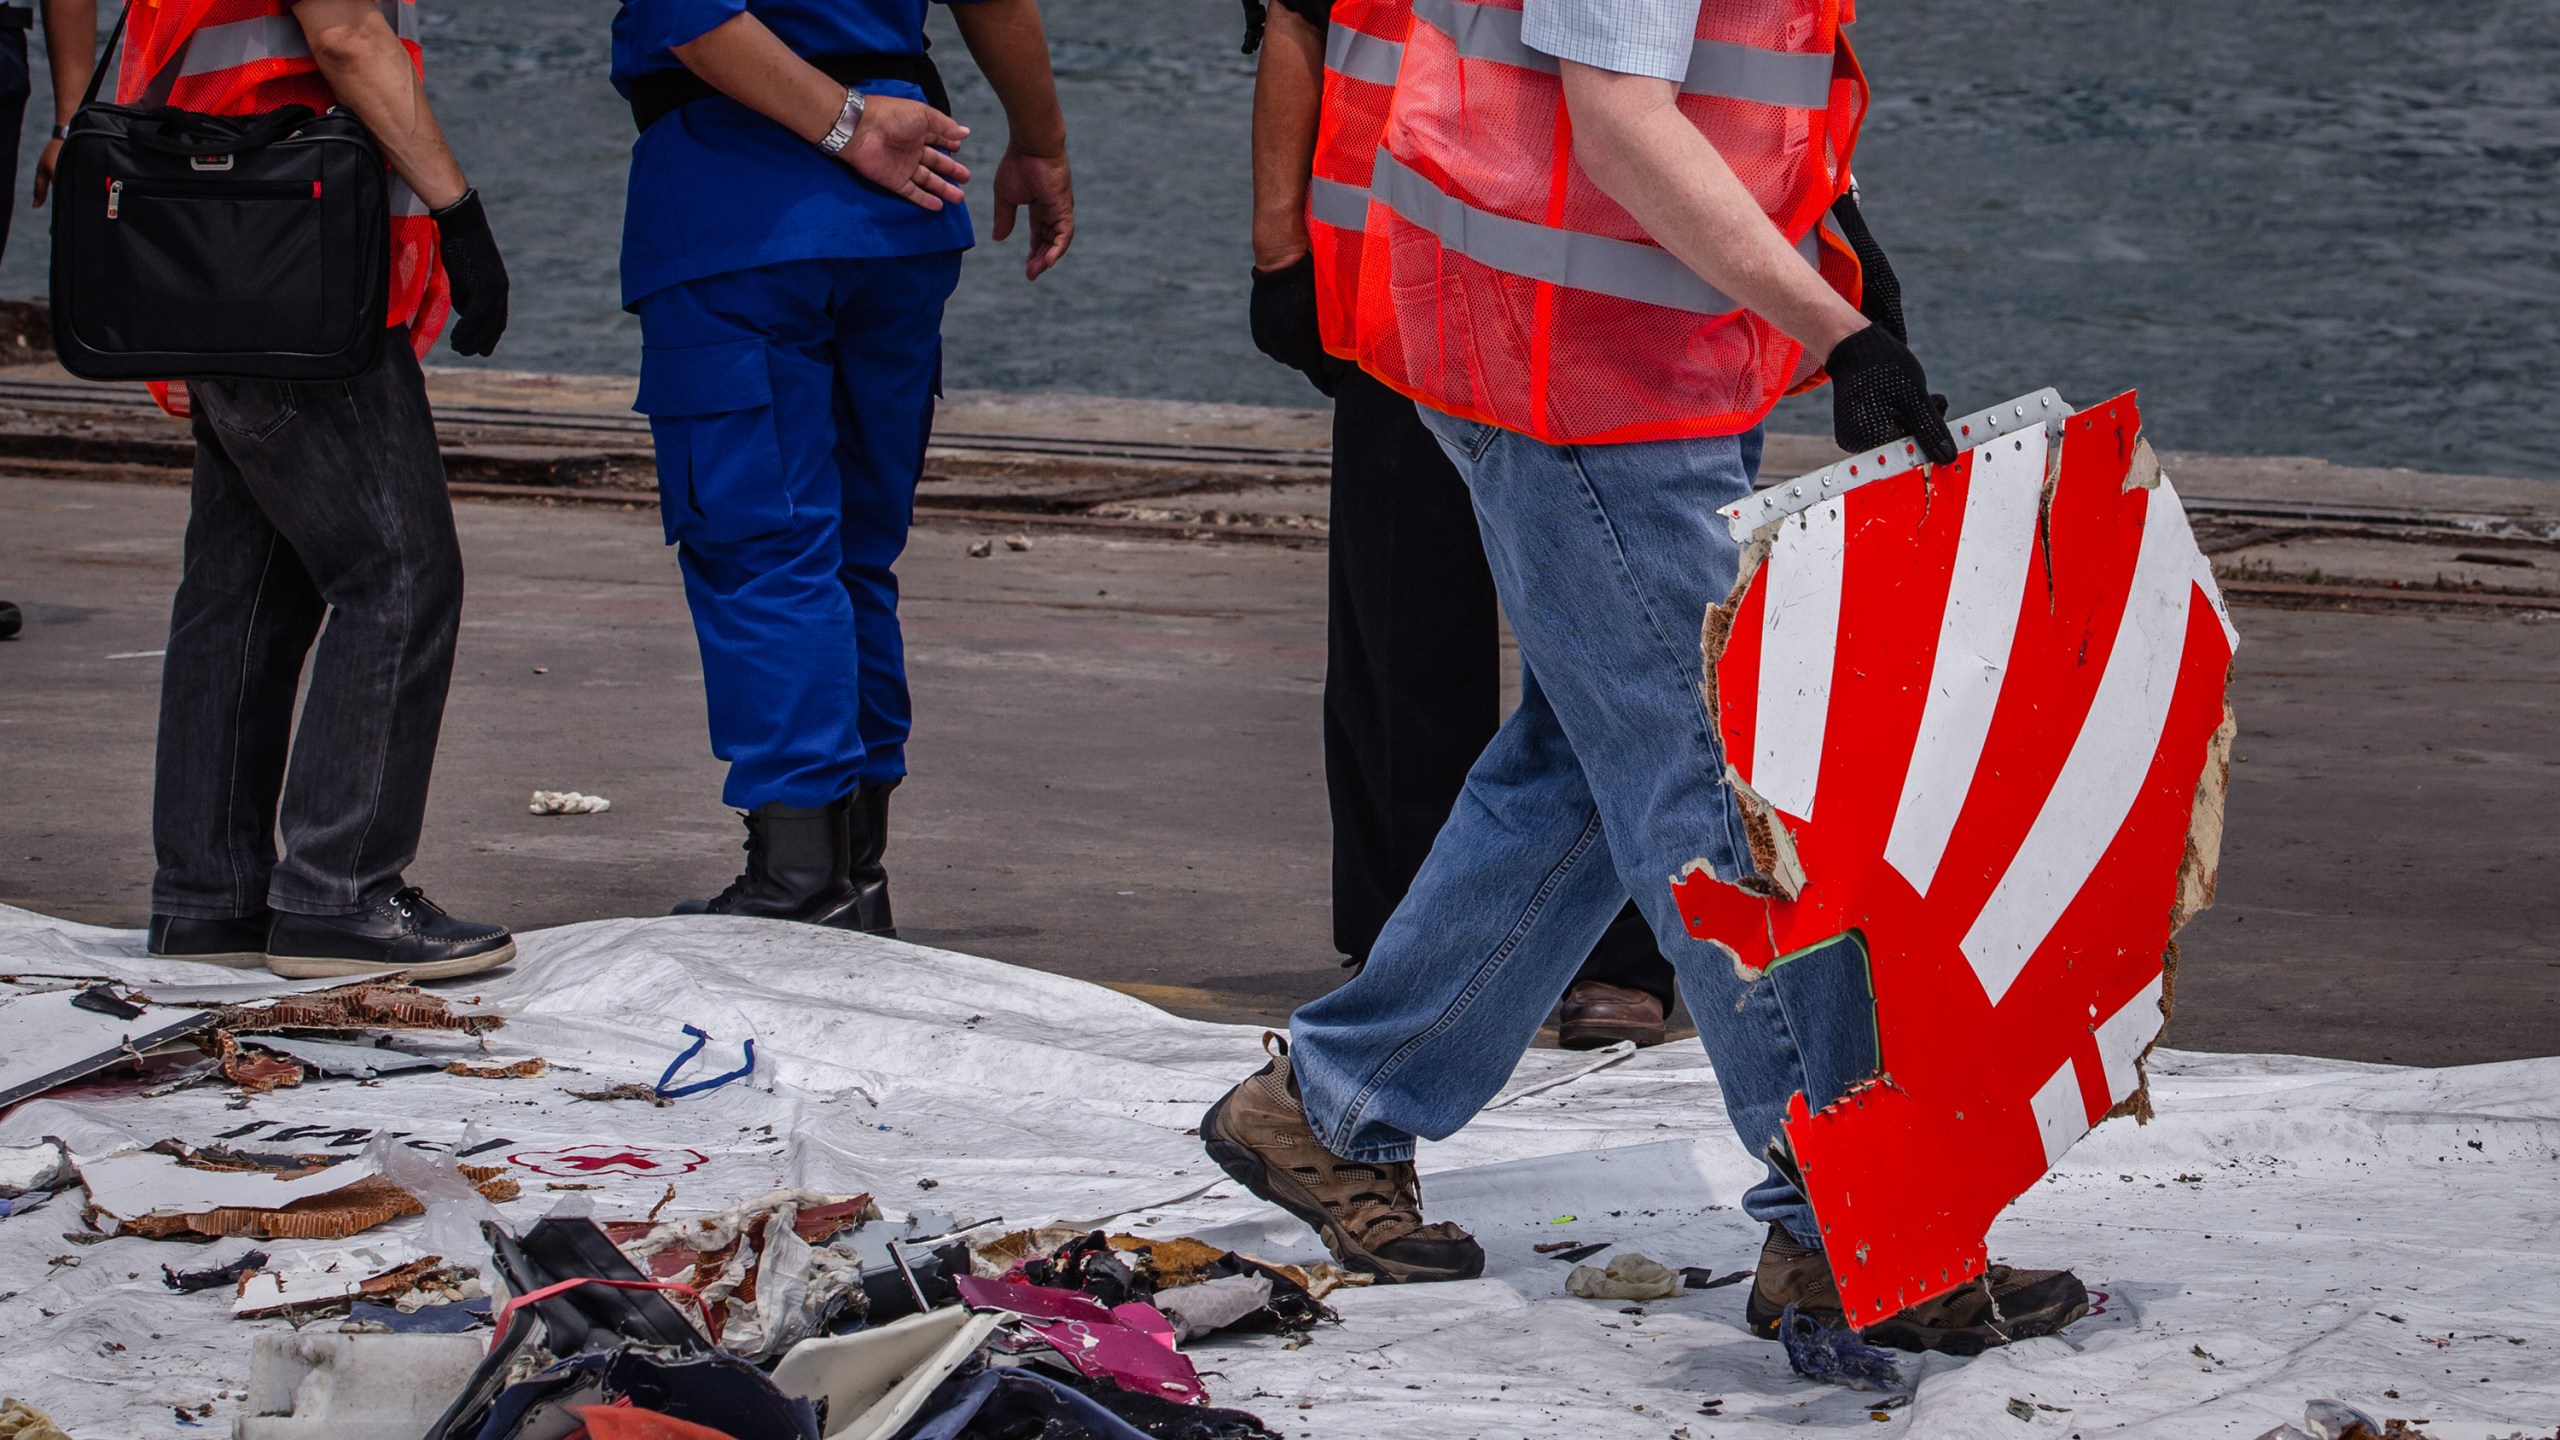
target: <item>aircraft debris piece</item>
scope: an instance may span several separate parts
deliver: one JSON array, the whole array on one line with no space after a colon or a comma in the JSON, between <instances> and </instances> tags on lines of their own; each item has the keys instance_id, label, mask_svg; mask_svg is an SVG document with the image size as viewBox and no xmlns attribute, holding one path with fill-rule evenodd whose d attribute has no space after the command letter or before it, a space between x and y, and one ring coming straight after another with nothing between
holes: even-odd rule
<instances>
[{"instance_id":1,"label":"aircraft debris piece","mask_svg":"<svg viewBox=\"0 0 2560 1440\"><path fill-rule=\"evenodd\" d=\"M58 990L0 997L0 1109L144 1056L155 1049L185 1039L215 1023L208 1011L182 1011L141 1014L139 1008L101 985L84 990Z\"/></svg>"},{"instance_id":2,"label":"aircraft debris piece","mask_svg":"<svg viewBox=\"0 0 2560 1440\"><path fill-rule=\"evenodd\" d=\"M216 1147L193 1149L173 1140L151 1149L74 1159L93 1223L113 1234L150 1238L242 1236L259 1239L340 1239L425 1209L418 1198L385 1177L372 1158L252 1155ZM503 1167L462 1166L461 1173L489 1200L500 1202L516 1197L519 1183L503 1177Z\"/></svg>"},{"instance_id":3,"label":"aircraft debris piece","mask_svg":"<svg viewBox=\"0 0 2560 1440\"><path fill-rule=\"evenodd\" d=\"M1955 464L1859 466L1860 457L1767 492L1731 599L1709 612L1703 638L1709 691L1759 875L1720 879L1696 865L1672 887L1689 929L1754 975L1845 935L1862 943L1873 988L1880 1069L1819 1113L1799 1094L1785 1131L1853 1324L1869 1323L1983 1273L1990 1222L2096 1122L2120 1111L2148 1117L2142 1060L2163 1029L2173 994L2176 930L2212 899L2233 722L2224 698L2237 635L2129 393L2072 415L2036 396L1991 411L2014 423L1965 425Z\"/></svg>"}]
</instances>

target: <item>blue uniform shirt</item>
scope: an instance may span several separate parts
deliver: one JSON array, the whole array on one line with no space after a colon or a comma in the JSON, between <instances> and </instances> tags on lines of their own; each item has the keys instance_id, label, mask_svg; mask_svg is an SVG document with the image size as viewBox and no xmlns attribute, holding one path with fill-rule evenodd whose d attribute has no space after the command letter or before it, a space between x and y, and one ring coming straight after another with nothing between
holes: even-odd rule
<instances>
[{"instance_id":1,"label":"blue uniform shirt","mask_svg":"<svg viewBox=\"0 0 2560 1440\"><path fill-rule=\"evenodd\" d=\"M794 260L915 255L968 248L974 233L964 205L929 212L870 183L779 125L722 96L687 104L650 127L634 144L620 269L625 308L667 286L720 273ZM690 42L742 12L751 12L800 55L923 53L926 0L623 0L613 22L613 81L627 94L633 77L681 67L672 47ZM913 85L886 80L862 85L866 92L922 99Z\"/></svg>"}]
</instances>

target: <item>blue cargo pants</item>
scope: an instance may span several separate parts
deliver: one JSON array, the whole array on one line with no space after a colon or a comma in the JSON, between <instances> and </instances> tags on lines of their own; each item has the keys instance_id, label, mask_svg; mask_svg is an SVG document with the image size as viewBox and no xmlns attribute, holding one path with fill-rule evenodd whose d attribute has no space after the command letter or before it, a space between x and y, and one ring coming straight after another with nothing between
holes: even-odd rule
<instances>
[{"instance_id":1,"label":"blue cargo pants","mask_svg":"<svg viewBox=\"0 0 2560 1440\"><path fill-rule=\"evenodd\" d=\"M658 291L637 304L645 344L637 409L651 418L666 536L678 554L701 653L713 753L731 764L723 799L733 807L828 805L860 786L899 780L912 721L893 567L906 541L939 384L941 314L959 276L961 251L913 256L793 261L706 277Z\"/></svg>"}]
</instances>

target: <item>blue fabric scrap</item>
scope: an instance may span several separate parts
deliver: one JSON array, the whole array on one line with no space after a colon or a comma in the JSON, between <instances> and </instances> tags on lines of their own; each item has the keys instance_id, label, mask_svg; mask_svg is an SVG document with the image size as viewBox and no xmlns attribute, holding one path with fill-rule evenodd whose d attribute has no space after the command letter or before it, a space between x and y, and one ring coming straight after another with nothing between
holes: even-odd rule
<instances>
[{"instance_id":1,"label":"blue fabric scrap","mask_svg":"<svg viewBox=\"0 0 2560 1440\"><path fill-rule=\"evenodd\" d=\"M701 1028L688 1024L683 1027L683 1033L694 1038L694 1043L669 1065L653 1089L658 1099L672 1099L705 1092L751 1075L755 1068L755 1049L752 1037L744 1042L742 1067L720 1075L679 1086L671 1084L680 1071L705 1049L711 1037Z\"/></svg>"},{"instance_id":2,"label":"blue fabric scrap","mask_svg":"<svg viewBox=\"0 0 2560 1440\"><path fill-rule=\"evenodd\" d=\"M1789 1304L1781 1316L1778 1334L1794 1371L1815 1380L1861 1390L1899 1391L1904 1383L1890 1351L1864 1343L1855 1331L1842 1324L1817 1320Z\"/></svg>"}]
</instances>

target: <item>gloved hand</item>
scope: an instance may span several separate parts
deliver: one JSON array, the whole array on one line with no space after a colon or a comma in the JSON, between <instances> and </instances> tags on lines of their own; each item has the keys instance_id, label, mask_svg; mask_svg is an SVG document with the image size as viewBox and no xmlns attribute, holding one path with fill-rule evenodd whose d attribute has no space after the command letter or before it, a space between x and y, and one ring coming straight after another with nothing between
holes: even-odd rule
<instances>
[{"instance_id":1,"label":"gloved hand","mask_svg":"<svg viewBox=\"0 0 2560 1440\"><path fill-rule=\"evenodd\" d=\"M451 347L456 353L472 357L492 354L508 322L509 279L476 189L468 189L458 201L431 214L438 227L441 251L458 317L451 328Z\"/></svg>"},{"instance_id":2,"label":"gloved hand","mask_svg":"<svg viewBox=\"0 0 2560 1440\"><path fill-rule=\"evenodd\" d=\"M1256 346L1265 355L1303 373L1320 392L1330 398L1338 388L1345 366L1323 349L1318 317L1314 262L1311 254L1277 270L1254 269L1250 306L1251 335Z\"/></svg>"},{"instance_id":3,"label":"gloved hand","mask_svg":"<svg viewBox=\"0 0 2560 1440\"><path fill-rule=\"evenodd\" d=\"M1881 247L1865 223L1854 193L1843 193L1831 208L1833 217L1858 258L1863 272L1863 287L1859 310L1872 322L1884 328L1896 340L1908 345L1899 281Z\"/></svg>"},{"instance_id":4,"label":"gloved hand","mask_svg":"<svg viewBox=\"0 0 2560 1440\"><path fill-rule=\"evenodd\" d=\"M1946 399L1931 394L1921 365L1904 344L1877 322L1838 342L1824 363L1834 390L1836 442L1849 453L1878 450L1907 437L1916 440L1932 463L1952 463L1960 452L1943 420Z\"/></svg>"}]
</instances>

